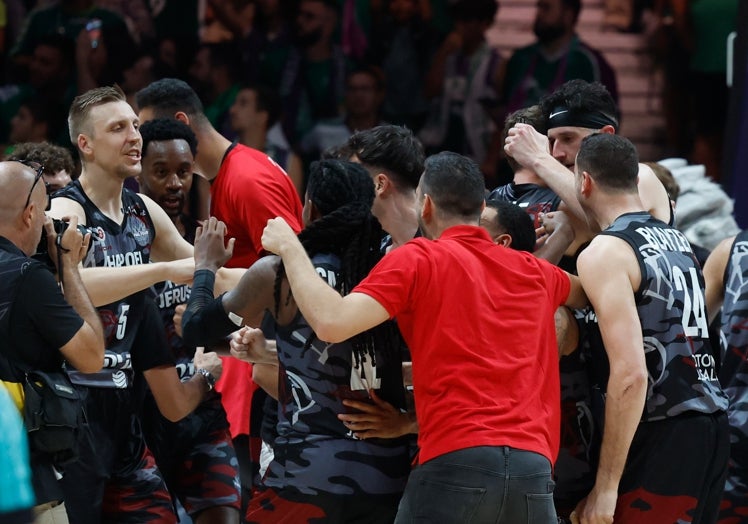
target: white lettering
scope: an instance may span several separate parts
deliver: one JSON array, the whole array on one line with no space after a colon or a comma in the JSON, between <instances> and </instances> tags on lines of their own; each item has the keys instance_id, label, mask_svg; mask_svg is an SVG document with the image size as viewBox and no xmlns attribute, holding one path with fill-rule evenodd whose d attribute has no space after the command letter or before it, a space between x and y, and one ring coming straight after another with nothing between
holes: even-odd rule
<instances>
[{"instance_id":1,"label":"white lettering","mask_svg":"<svg viewBox=\"0 0 748 524\"><path fill-rule=\"evenodd\" d=\"M182 286L173 287L164 289L159 296L159 301L158 308L163 309L169 308L174 305L186 303L189 299L191 293L191 289L189 286L181 285Z\"/></svg>"},{"instance_id":2,"label":"white lettering","mask_svg":"<svg viewBox=\"0 0 748 524\"><path fill-rule=\"evenodd\" d=\"M679 231L672 229L664 229L656 228L642 227L636 229L636 232L643 237L649 246L658 248L662 251L678 251L688 253L693 253L690 244L684 235Z\"/></svg>"},{"instance_id":3,"label":"white lettering","mask_svg":"<svg viewBox=\"0 0 748 524\"><path fill-rule=\"evenodd\" d=\"M691 282L689 287L686 277L680 267L674 266L672 270L675 287L678 291L683 291L684 303L683 301L682 324L686 337L690 337L708 338L708 324L705 309L705 301L699 281L697 271L694 267L689 268L689 274Z\"/></svg>"},{"instance_id":4,"label":"white lettering","mask_svg":"<svg viewBox=\"0 0 748 524\"><path fill-rule=\"evenodd\" d=\"M104 264L105 267L119 267L143 264L143 257L141 252L135 251L136 252L119 253L112 255L108 255L105 257Z\"/></svg>"}]
</instances>

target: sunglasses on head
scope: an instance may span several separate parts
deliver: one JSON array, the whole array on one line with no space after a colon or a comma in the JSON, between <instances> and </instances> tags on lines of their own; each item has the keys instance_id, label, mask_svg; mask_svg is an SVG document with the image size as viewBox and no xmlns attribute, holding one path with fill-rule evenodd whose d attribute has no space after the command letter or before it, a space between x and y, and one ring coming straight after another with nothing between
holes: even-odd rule
<instances>
[{"instance_id":1,"label":"sunglasses on head","mask_svg":"<svg viewBox=\"0 0 748 524\"><path fill-rule=\"evenodd\" d=\"M24 209L28 206L35 187L41 178L44 172L44 166L36 162L25 160L14 160L34 170L36 175L33 182L24 205ZM47 182L44 182L47 195L47 203L45 211L49 211L51 208L51 199L49 195L48 186Z\"/></svg>"}]
</instances>

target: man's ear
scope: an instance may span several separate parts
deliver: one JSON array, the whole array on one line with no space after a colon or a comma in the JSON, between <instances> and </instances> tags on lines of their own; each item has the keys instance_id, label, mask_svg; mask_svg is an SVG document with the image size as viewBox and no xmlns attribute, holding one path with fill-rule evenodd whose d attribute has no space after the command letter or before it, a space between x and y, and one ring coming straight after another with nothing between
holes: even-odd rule
<instances>
[{"instance_id":1,"label":"man's ear","mask_svg":"<svg viewBox=\"0 0 748 524\"><path fill-rule=\"evenodd\" d=\"M386 192L390 186L391 182L389 178L386 174L382 173L378 173L373 179L375 190L375 195L379 196Z\"/></svg>"},{"instance_id":2,"label":"man's ear","mask_svg":"<svg viewBox=\"0 0 748 524\"><path fill-rule=\"evenodd\" d=\"M594 181L590 175L587 171L583 171L581 177L582 175L581 188L581 194L586 197L589 197L593 186L594 185Z\"/></svg>"},{"instance_id":3,"label":"man's ear","mask_svg":"<svg viewBox=\"0 0 748 524\"><path fill-rule=\"evenodd\" d=\"M86 135L81 133L78 136L76 141L78 148L82 153L89 154L93 152L90 141L89 137Z\"/></svg>"},{"instance_id":4,"label":"man's ear","mask_svg":"<svg viewBox=\"0 0 748 524\"><path fill-rule=\"evenodd\" d=\"M174 118L179 121L189 126L190 125L190 121L189 116L185 113L181 111L179 111L175 113Z\"/></svg>"},{"instance_id":5,"label":"man's ear","mask_svg":"<svg viewBox=\"0 0 748 524\"><path fill-rule=\"evenodd\" d=\"M427 193L424 197L423 205L421 211L421 216L425 224L426 223L430 223L433 221L436 210L435 211L434 203L430 196Z\"/></svg>"},{"instance_id":6,"label":"man's ear","mask_svg":"<svg viewBox=\"0 0 748 524\"><path fill-rule=\"evenodd\" d=\"M616 132L615 128L611 125L606 125L602 128L601 128L599 132L603 134L616 134Z\"/></svg>"},{"instance_id":7,"label":"man's ear","mask_svg":"<svg viewBox=\"0 0 748 524\"><path fill-rule=\"evenodd\" d=\"M23 211L21 215L21 220L24 228L31 228L33 225L33 217L35 212L36 204L35 202L31 201L27 207Z\"/></svg>"},{"instance_id":8,"label":"man's ear","mask_svg":"<svg viewBox=\"0 0 748 524\"><path fill-rule=\"evenodd\" d=\"M497 244L507 248L511 248L512 238L508 233L503 233L494 237L494 242Z\"/></svg>"},{"instance_id":9,"label":"man's ear","mask_svg":"<svg viewBox=\"0 0 748 524\"><path fill-rule=\"evenodd\" d=\"M309 216L309 223L310 223L322 217L322 213L321 213L316 205L309 199L307 200L309 211L310 209Z\"/></svg>"}]
</instances>

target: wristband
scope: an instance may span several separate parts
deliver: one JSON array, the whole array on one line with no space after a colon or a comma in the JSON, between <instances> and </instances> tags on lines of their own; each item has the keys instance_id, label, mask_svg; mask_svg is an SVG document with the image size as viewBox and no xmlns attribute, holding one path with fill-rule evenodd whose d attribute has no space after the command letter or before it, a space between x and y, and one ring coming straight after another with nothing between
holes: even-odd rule
<instances>
[{"instance_id":1,"label":"wristband","mask_svg":"<svg viewBox=\"0 0 748 524\"><path fill-rule=\"evenodd\" d=\"M213 391L216 381L215 377L207 369L199 368L194 372L203 376L208 387L208 392Z\"/></svg>"}]
</instances>

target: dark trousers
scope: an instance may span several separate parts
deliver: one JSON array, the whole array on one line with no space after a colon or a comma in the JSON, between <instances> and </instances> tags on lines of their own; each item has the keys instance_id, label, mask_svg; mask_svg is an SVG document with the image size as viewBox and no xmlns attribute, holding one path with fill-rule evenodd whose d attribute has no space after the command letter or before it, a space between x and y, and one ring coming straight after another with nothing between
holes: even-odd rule
<instances>
[{"instance_id":1,"label":"dark trousers","mask_svg":"<svg viewBox=\"0 0 748 524\"><path fill-rule=\"evenodd\" d=\"M472 523L521 524L555 524L557 520L553 502L553 482L551 478L551 465L548 459L537 453L506 447L493 447L485 446L464 449L442 455L419 466L411 473L395 519L396 524L417 523L461 524Z\"/></svg>"}]
</instances>

